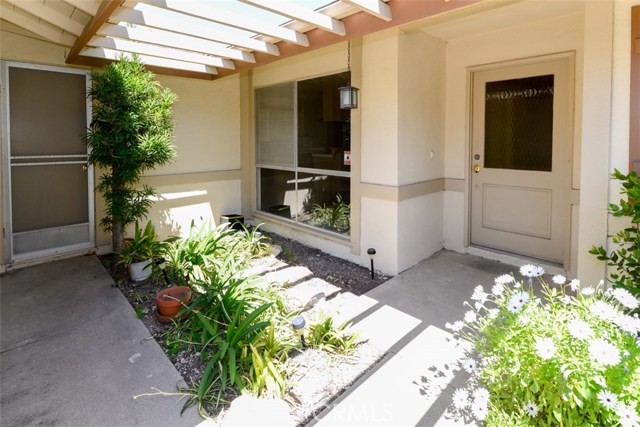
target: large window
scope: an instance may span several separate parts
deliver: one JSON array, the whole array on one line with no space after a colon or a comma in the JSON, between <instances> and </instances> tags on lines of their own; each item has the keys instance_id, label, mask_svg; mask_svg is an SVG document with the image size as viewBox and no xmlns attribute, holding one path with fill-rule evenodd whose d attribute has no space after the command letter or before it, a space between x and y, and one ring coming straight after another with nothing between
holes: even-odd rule
<instances>
[{"instance_id":1,"label":"large window","mask_svg":"<svg viewBox=\"0 0 640 427\"><path fill-rule=\"evenodd\" d=\"M347 235L350 231L350 111L339 109L338 88L347 84L349 77L348 73L339 74L263 88L256 90L258 206L260 211L280 216L296 222Z\"/></svg>"}]
</instances>

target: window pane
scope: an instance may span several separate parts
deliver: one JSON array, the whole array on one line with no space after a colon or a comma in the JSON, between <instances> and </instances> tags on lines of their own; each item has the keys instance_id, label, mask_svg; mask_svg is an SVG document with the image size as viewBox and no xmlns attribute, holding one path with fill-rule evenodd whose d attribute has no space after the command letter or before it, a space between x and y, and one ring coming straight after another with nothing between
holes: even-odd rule
<instances>
[{"instance_id":1,"label":"window pane","mask_svg":"<svg viewBox=\"0 0 640 427\"><path fill-rule=\"evenodd\" d=\"M487 82L486 87L485 110L485 156L484 167L489 168L543 171L551 171L552 163L553 100L554 92L554 75L534 77L493 82Z\"/></svg>"},{"instance_id":2,"label":"window pane","mask_svg":"<svg viewBox=\"0 0 640 427\"><path fill-rule=\"evenodd\" d=\"M298 221L310 225L347 235L350 231L350 178L321 175L303 173L298 173L298 195L301 201Z\"/></svg>"},{"instance_id":3,"label":"window pane","mask_svg":"<svg viewBox=\"0 0 640 427\"><path fill-rule=\"evenodd\" d=\"M295 173L290 171L285 171L259 168L260 192L260 203L259 210L291 219L295 213L294 207L296 206L295 181Z\"/></svg>"},{"instance_id":4,"label":"window pane","mask_svg":"<svg viewBox=\"0 0 640 427\"><path fill-rule=\"evenodd\" d=\"M284 84L256 90L257 139L257 163L287 166L294 166L294 138L295 134L294 117L294 83Z\"/></svg>"},{"instance_id":5,"label":"window pane","mask_svg":"<svg viewBox=\"0 0 640 427\"><path fill-rule=\"evenodd\" d=\"M298 82L298 167L345 171L350 171L350 161L345 162L345 152L350 152L350 110L342 110L339 106L339 95L338 88L345 85L349 82L349 72L307 80Z\"/></svg>"}]
</instances>

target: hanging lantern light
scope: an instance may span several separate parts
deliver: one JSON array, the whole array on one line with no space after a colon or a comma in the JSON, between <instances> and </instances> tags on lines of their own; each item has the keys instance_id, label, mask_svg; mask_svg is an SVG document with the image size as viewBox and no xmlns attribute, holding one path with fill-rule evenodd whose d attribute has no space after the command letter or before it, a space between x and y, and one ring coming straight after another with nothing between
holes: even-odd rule
<instances>
[{"instance_id":1,"label":"hanging lantern light","mask_svg":"<svg viewBox=\"0 0 640 427\"><path fill-rule=\"evenodd\" d=\"M341 109L353 109L358 107L358 88L349 84L339 88L340 106ZM349 75L351 75L350 62L351 46L351 42L349 39L348 44L348 67Z\"/></svg>"}]
</instances>

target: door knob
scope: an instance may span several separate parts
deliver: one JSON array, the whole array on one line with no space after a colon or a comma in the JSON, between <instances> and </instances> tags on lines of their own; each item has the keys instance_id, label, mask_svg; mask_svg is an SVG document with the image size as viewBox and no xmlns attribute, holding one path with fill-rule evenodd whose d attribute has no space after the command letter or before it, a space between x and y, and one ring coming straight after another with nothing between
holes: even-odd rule
<instances>
[{"instance_id":1,"label":"door knob","mask_svg":"<svg viewBox=\"0 0 640 427\"><path fill-rule=\"evenodd\" d=\"M475 165L474 163L473 170L475 173L479 173L480 169L480 165L476 163Z\"/></svg>"},{"instance_id":2,"label":"door knob","mask_svg":"<svg viewBox=\"0 0 640 427\"><path fill-rule=\"evenodd\" d=\"M83 165L82 168L83 171L87 171L88 170L88 166L87 165Z\"/></svg>"}]
</instances>

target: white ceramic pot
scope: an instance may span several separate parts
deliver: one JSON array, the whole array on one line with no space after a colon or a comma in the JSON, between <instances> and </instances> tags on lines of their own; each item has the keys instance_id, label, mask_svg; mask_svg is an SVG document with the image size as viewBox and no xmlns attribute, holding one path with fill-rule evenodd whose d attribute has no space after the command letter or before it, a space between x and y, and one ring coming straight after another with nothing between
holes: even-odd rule
<instances>
[{"instance_id":1,"label":"white ceramic pot","mask_svg":"<svg viewBox=\"0 0 640 427\"><path fill-rule=\"evenodd\" d=\"M152 271L151 264L152 260L146 260L144 261L131 263L129 266L129 273L131 280L136 281L143 281L147 279L151 275Z\"/></svg>"}]
</instances>

